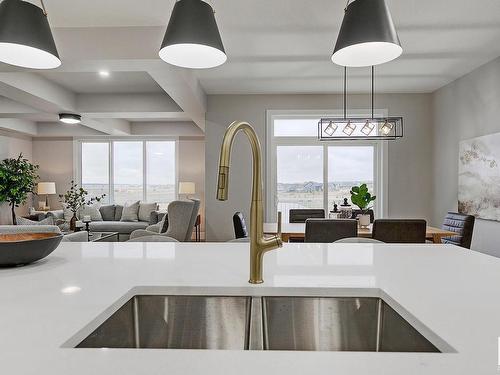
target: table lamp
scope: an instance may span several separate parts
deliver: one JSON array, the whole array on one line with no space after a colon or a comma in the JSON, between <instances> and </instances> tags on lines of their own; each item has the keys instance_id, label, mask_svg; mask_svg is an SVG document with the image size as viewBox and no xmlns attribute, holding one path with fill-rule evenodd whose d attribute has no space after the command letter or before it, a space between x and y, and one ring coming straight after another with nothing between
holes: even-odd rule
<instances>
[{"instance_id":1,"label":"table lamp","mask_svg":"<svg viewBox=\"0 0 500 375\"><path fill-rule=\"evenodd\" d=\"M45 210L49 210L50 208L48 201L48 195L51 195L56 194L56 187L55 182L39 182L37 186L37 195L41 195L45 194L45 203L39 202L39 206L40 206L44 203L43 209Z\"/></svg>"},{"instance_id":2,"label":"table lamp","mask_svg":"<svg viewBox=\"0 0 500 375\"><path fill-rule=\"evenodd\" d=\"M195 183L193 182L180 182L179 185L179 194L185 194L187 199L189 199L189 195L191 194L195 194Z\"/></svg>"}]
</instances>

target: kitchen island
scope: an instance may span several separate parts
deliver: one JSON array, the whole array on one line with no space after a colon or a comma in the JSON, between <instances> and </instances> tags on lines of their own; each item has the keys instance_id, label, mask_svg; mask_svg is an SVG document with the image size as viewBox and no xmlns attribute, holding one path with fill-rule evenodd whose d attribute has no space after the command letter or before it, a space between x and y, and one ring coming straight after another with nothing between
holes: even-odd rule
<instances>
[{"instance_id":1,"label":"kitchen island","mask_svg":"<svg viewBox=\"0 0 500 375\"><path fill-rule=\"evenodd\" d=\"M152 374L434 374L498 374L498 338L500 334L500 259L447 245L287 244L281 249L266 254L264 265L264 285L248 285L249 244L243 243L64 243L44 261L21 268L0 270L0 288L2 299L0 306L0 357L3 373L11 375ZM267 295L381 297L439 347L442 353L337 352L133 349L74 349L75 344L98 326L100 317L107 316L136 294L185 294L263 296Z\"/></svg>"}]
</instances>

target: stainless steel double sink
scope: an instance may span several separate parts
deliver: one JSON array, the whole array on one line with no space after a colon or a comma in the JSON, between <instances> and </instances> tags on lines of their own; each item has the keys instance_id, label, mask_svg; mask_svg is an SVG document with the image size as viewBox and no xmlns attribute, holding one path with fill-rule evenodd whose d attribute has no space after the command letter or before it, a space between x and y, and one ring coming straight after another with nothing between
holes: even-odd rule
<instances>
[{"instance_id":1,"label":"stainless steel double sink","mask_svg":"<svg viewBox=\"0 0 500 375\"><path fill-rule=\"evenodd\" d=\"M385 302L381 298L363 297L269 297L174 295L136 295L129 300L75 347L80 348L128 348L240 350L334 351L411 352L440 352L437 348Z\"/></svg>"}]
</instances>

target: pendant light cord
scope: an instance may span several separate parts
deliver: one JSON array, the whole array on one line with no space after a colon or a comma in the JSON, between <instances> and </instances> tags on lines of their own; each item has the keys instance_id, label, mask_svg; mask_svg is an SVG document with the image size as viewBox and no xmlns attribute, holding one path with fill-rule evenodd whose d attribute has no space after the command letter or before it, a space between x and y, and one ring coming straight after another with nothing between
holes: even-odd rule
<instances>
[{"instance_id":1,"label":"pendant light cord","mask_svg":"<svg viewBox=\"0 0 500 375\"><path fill-rule=\"evenodd\" d=\"M374 118L374 66L372 66L371 69L371 114L373 120Z\"/></svg>"},{"instance_id":2,"label":"pendant light cord","mask_svg":"<svg viewBox=\"0 0 500 375\"><path fill-rule=\"evenodd\" d=\"M347 66L345 66L344 69L344 96L343 94L344 100L344 119L347 119Z\"/></svg>"},{"instance_id":3,"label":"pendant light cord","mask_svg":"<svg viewBox=\"0 0 500 375\"><path fill-rule=\"evenodd\" d=\"M43 0L40 0L41 2L42 9L45 16L47 16L47 13L44 2Z\"/></svg>"}]
</instances>

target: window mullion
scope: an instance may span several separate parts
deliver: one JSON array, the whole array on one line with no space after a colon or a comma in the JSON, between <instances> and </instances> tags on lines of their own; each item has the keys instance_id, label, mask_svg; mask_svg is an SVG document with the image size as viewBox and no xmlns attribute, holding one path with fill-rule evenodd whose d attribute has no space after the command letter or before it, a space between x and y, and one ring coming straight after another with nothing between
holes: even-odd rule
<instances>
[{"instance_id":1,"label":"window mullion","mask_svg":"<svg viewBox=\"0 0 500 375\"><path fill-rule=\"evenodd\" d=\"M110 205L115 203L114 196L114 146L112 141L108 141L109 153L109 177L108 175L109 181L109 201Z\"/></svg>"},{"instance_id":2,"label":"window mullion","mask_svg":"<svg viewBox=\"0 0 500 375\"><path fill-rule=\"evenodd\" d=\"M328 153L328 145L324 144L323 147L323 199L324 201L323 206L325 210L325 216L327 219L329 210L328 203L328 178L329 180L328 171L329 164Z\"/></svg>"},{"instance_id":3,"label":"window mullion","mask_svg":"<svg viewBox=\"0 0 500 375\"><path fill-rule=\"evenodd\" d=\"M146 141L143 141L143 198L143 202L146 202L147 200L147 156Z\"/></svg>"}]
</instances>

